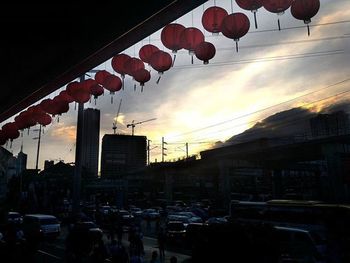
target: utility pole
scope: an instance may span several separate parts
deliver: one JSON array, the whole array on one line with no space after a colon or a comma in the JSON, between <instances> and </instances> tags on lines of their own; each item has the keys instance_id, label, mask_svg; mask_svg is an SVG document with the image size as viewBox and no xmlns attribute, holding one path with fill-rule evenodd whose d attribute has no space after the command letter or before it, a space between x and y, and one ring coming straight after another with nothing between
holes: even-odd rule
<instances>
[{"instance_id":1,"label":"utility pole","mask_svg":"<svg viewBox=\"0 0 350 263\"><path fill-rule=\"evenodd\" d=\"M188 143L186 141L185 147L186 145L186 159L188 159L189 155L188 147Z\"/></svg>"},{"instance_id":2,"label":"utility pole","mask_svg":"<svg viewBox=\"0 0 350 263\"><path fill-rule=\"evenodd\" d=\"M168 155L165 153L165 149L166 150L168 149L163 146L166 144L168 144L164 141L164 137L162 137L162 162L164 162L164 156Z\"/></svg>"},{"instance_id":3,"label":"utility pole","mask_svg":"<svg viewBox=\"0 0 350 263\"><path fill-rule=\"evenodd\" d=\"M78 216L78 215L80 211L80 194L81 182L82 160L82 147L83 129L84 113L83 115L84 108L84 104L79 102L78 111L77 123L76 140L75 165L74 177L73 190L73 212L74 216ZM80 82L83 82L85 79L85 75L84 75L80 77Z\"/></svg>"},{"instance_id":4,"label":"utility pole","mask_svg":"<svg viewBox=\"0 0 350 263\"><path fill-rule=\"evenodd\" d=\"M148 144L147 142L147 164L150 165L150 144L151 140L147 140Z\"/></svg>"}]
</instances>

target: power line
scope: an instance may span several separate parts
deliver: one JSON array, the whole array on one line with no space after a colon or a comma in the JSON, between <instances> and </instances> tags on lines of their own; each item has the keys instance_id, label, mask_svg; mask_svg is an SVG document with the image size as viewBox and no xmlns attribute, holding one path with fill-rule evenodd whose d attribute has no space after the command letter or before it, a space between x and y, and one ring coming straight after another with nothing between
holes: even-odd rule
<instances>
[{"instance_id":1,"label":"power line","mask_svg":"<svg viewBox=\"0 0 350 263\"><path fill-rule=\"evenodd\" d=\"M186 132L175 135L168 138L173 138L193 133L204 130L210 128L228 123L245 117L271 109L294 101L301 98L305 97L318 92L323 91L332 87L337 86L343 83L350 81L350 78L348 78L343 80L329 85L320 89L313 91L307 93L280 103L266 107L267 108L260 109L256 111L241 115L242 116L235 117L235 118L220 122L207 126L201 128Z\"/></svg>"},{"instance_id":2,"label":"power line","mask_svg":"<svg viewBox=\"0 0 350 263\"><path fill-rule=\"evenodd\" d=\"M237 60L224 62L213 62L205 65L201 64L185 65L174 66L173 69L182 70L182 69L195 68L199 68L220 66L224 66L240 64L246 64L262 62L267 62L285 60L298 59L305 58L318 57L334 55L345 54L344 50L331 50L327 51L313 52L288 55L275 56L267 57L257 58L241 60Z\"/></svg>"},{"instance_id":3,"label":"power line","mask_svg":"<svg viewBox=\"0 0 350 263\"><path fill-rule=\"evenodd\" d=\"M321 99L308 103L302 106L312 105L312 104L327 100L332 98L347 94L348 92L349 94L350 90L346 90L337 94ZM295 117L300 113L294 113L284 117L285 119L288 118ZM247 123L247 124L256 123L260 121L262 121L267 118L265 116L265 118L258 120L254 120ZM222 131L226 131L239 126L241 126L244 124L239 124L241 125L237 125L221 130ZM262 131L254 130L252 131L244 131L247 133L258 133ZM209 138L212 136L205 136L207 137L202 137L198 140L203 140L207 138ZM220 132L215 132L213 133L207 133L212 135ZM276 127L278 126L274 126L274 128ZM294 120L293 123L295 122ZM288 122L283 122L286 123ZM281 126L280 124L279 126ZM265 130L264 132L266 132ZM238 133L237 135L239 135Z\"/></svg>"}]
</instances>

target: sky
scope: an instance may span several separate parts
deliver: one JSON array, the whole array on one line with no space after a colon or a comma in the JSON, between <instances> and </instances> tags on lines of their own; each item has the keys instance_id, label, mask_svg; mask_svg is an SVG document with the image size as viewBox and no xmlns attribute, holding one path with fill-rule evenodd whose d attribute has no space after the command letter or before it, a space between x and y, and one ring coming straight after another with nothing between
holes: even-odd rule
<instances>
[{"instance_id":1,"label":"sky","mask_svg":"<svg viewBox=\"0 0 350 263\"><path fill-rule=\"evenodd\" d=\"M214 44L216 48L216 55L206 66L195 57L193 66L188 51L183 50L179 51L173 68L165 72L157 85L158 73L149 67L152 77L141 93L139 85L134 92L134 80L126 76L125 89L113 95L113 104L108 91L98 99L96 105L93 101L85 104L85 108L97 108L101 110L101 120L100 139L106 134L113 133L112 124L122 98L122 102L116 132L123 134L131 134L131 128L127 128L127 124L155 118L155 120L140 124L135 127L135 135L145 135L151 142L151 162L161 159L161 141L163 136L168 145L166 160L171 161L185 156L185 143L189 144L189 154L194 155L213 146L218 141L224 142L233 136L239 134L272 115L298 107L316 113L333 105L347 105L350 91L350 0L320 0L322 6L311 22L311 35L307 36L307 29L303 22L292 17L289 9L280 18L282 30L277 30L277 15L267 12L263 7L257 11L258 29L254 27L253 13L240 9L233 0L233 11L245 13L249 17L251 25L248 34L239 40L239 53L236 52L234 41L221 35L215 36L203 29L201 18L205 9L215 4L211 0L175 21L187 27L194 26L203 31L206 40ZM44 160L74 162L77 113L72 102L69 112L44 129L40 150L39 168L43 168ZM28 153L28 168L35 168L37 144L35 128L13 142L12 147L7 145L7 149L17 155L23 143L23 152ZM150 43L167 52L172 53L161 44L159 30L122 53L138 57L138 50L144 45ZM231 13L231 0L217 0L216 4ZM94 69L105 69L112 73L111 61L109 60ZM66 87L63 87L47 97L53 97Z\"/></svg>"}]
</instances>

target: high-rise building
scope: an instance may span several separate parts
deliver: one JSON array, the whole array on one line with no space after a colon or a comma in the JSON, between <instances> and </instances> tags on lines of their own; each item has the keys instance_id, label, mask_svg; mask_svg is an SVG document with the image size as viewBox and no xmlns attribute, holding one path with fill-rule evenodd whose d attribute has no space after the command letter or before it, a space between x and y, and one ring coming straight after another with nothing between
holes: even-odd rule
<instances>
[{"instance_id":1,"label":"high-rise building","mask_svg":"<svg viewBox=\"0 0 350 263\"><path fill-rule=\"evenodd\" d=\"M27 166L27 154L23 153L23 149L21 146L21 151L18 153L16 163L16 171L17 175L21 173L25 170L26 170Z\"/></svg>"},{"instance_id":2,"label":"high-rise building","mask_svg":"<svg viewBox=\"0 0 350 263\"><path fill-rule=\"evenodd\" d=\"M146 167L147 155L147 137L145 136L120 135L116 134L105 134L102 140L101 170L101 177L104 178L117 179L121 179L122 175L128 172L134 171L138 169Z\"/></svg>"},{"instance_id":3,"label":"high-rise building","mask_svg":"<svg viewBox=\"0 0 350 263\"><path fill-rule=\"evenodd\" d=\"M98 173L98 167L99 145L100 118L100 110L96 109L88 108L84 110L83 134L82 143L83 150L82 148L82 164L84 175L89 174L88 175L93 177L97 177Z\"/></svg>"}]
</instances>

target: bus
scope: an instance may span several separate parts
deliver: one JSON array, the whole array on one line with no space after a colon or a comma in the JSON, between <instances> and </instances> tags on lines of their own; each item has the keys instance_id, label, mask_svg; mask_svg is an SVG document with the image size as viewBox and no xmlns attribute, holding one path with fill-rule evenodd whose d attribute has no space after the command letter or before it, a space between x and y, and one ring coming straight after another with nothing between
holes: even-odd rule
<instances>
[{"instance_id":1,"label":"bus","mask_svg":"<svg viewBox=\"0 0 350 263\"><path fill-rule=\"evenodd\" d=\"M350 236L350 231L348 227L350 220L350 206L341 204L329 204L318 201L281 200L271 200L264 202L256 202L232 200L230 204L230 219L242 223L268 223L275 226L294 227L308 230L316 232L320 234L324 238L328 229L334 231L338 234L346 236L348 239Z\"/></svg>"}]
</instances>

